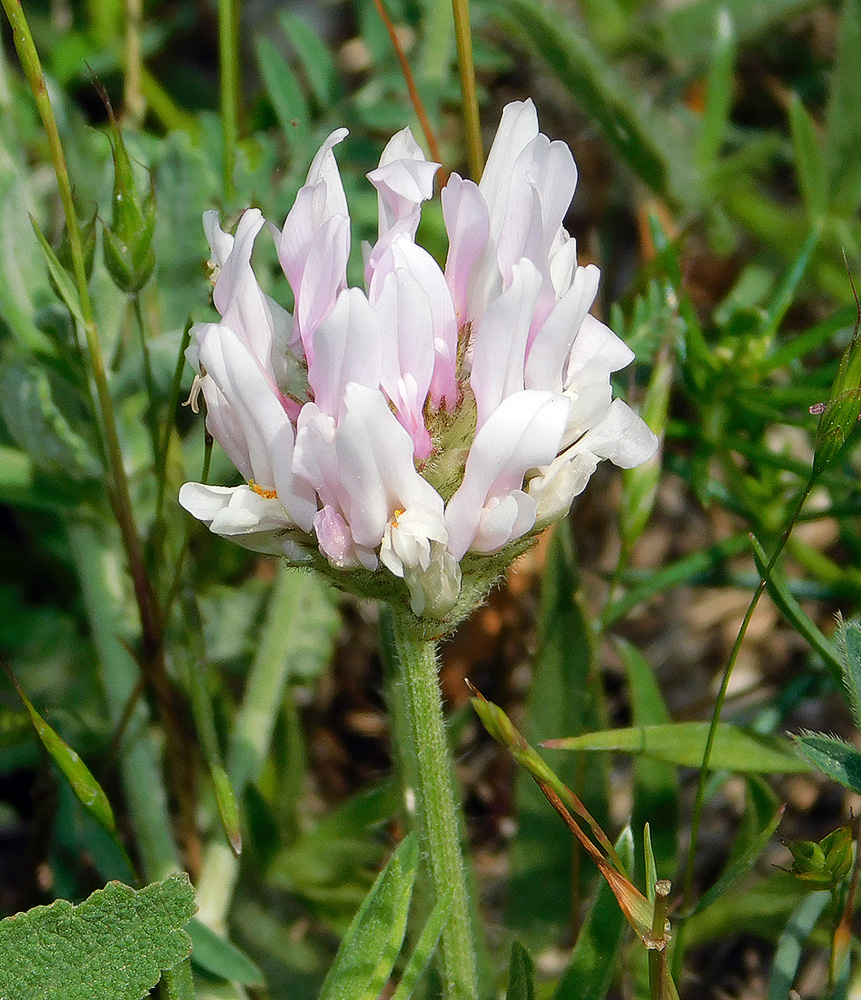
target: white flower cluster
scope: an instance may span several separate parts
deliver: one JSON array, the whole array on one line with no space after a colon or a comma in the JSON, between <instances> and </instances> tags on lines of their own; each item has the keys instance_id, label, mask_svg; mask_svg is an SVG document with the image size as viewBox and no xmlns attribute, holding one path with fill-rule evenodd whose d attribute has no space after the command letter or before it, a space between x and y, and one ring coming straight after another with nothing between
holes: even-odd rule
<instances>
[{"instance_id":1,"label":"white flower cluster","mask_svg":"<svg viewBox=\"0 0 861 1000\"><path fill-rule=\"evenodd\" d=\"M632 468L656 452L657 438L623 401L613 398L609 375L632 361L632 351L589 311L597 293L599 270L577 265L575 242L561 226L578 178L570 149L540 133L535 108L531 101L506 106L479 185L453 174L441 194L449 248L444 270L415 240L422 203L431 197L438 165L426 159L407 128L392 138L369 179L379 194L379 235L365 255L365 290L347 286L351 220L333 151L348 131L334 131L318 152L281 231L269 224L295 303L292 316L262 292L251 267L251 252L265 221L255 208L245 211L233 237L220 229L214 211L203 219L217 272L213 298L222 322L196 325L189 354L207 409L207 426L247 482L234 488L185 483L179 495L183 506L217 533L255 550L306 560L318 550L333 568L388 572L406 581L413 613L439 619L453 606L461 586L460 560L467 552L490 554L563 515L602 459Z\"/></svg>"}]
</instances>

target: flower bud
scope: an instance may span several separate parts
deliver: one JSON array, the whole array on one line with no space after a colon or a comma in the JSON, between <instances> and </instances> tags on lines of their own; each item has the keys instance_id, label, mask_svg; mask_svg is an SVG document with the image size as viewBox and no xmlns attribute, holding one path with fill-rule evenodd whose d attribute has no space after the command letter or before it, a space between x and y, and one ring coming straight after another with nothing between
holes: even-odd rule
<instances>
[{"instance_id":1,"label":"flower bud","mask_svg":"<svg viewBox=\"0 0 861 1000\"><path fill-rule=\"evenodd\" d=\"M853 860L853 845L850 829L844 826L838 828L818 842L800 841L787 845L793 856L793 863L790 871L799 879L814 889L830 890L836 888L848 875L851 869Z\"/></svg>"},{"instance_id":2,"label":"flower bud","mask_svg":"<svg viewBox=\"0 0 861 1000\"><path fill-rule=\"evenodd\" d=\"M861 415L861 339L858 334L861 323L861 304L859 310L852 338L841 359L829 397L822 410L814 442L815 448L813 468L816 475L837 458Z\"/></svg>"},{"instance_id":3,"label":"flower bud","mask_svg":"<svg viewBox=\"0 0 861 1000\"><path fill-rule=\"evenodd\" d=\"M126 294L135 294L141 290L153 273L155 262L153 241L155 225L155 202L151 191L141 202L134 178L131 163L118 124L111 118L111 141L114 166L113 210L111 225L104 227L104 256L107 269L116 286Z\"/></svg>"}]
</instances>

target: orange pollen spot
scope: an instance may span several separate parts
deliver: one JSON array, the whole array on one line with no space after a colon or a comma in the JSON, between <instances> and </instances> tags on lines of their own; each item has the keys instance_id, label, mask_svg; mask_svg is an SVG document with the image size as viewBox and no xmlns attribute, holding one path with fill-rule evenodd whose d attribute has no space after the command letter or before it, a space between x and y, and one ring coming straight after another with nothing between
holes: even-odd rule
<instances>
[{"instance_id":1,"label":"orange pollen spot","mask_svg":"<svg viewBox=\"0 0 861 1000\"><path fill-rule=\"evenodd\" d=\"M405 512L405 508L399 508L394 511L391 523L393 528L398 528L398 518Z\"/></svg>"},{"instance_id":2,"label":"orange pollen spot","mask_svg":"<svg viewBox=\"0 0 861 1000\"><path fill-rule=\"evenodd\" d=\"M261 496L267 499L272 499L277 497L277 491L265 489L261 487L253 480L249 480L248 485L251 490Z\"/></svg>"}]
</instances>

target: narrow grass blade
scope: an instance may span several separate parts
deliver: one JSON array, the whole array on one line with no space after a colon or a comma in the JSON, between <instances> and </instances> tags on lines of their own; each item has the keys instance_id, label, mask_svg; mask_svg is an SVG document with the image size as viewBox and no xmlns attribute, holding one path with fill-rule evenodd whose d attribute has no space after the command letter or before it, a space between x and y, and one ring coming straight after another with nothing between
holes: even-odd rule
<instances>
[{"instance_id":1,"label":"narrow grass blade","mask_svg":"<svg viewBox=\"0 0 861 1000\"><path fill-rule=\"evenodd\" d=\"M506 992L506 1000L535 1000L535 967L532 958L527 949L517 942L512 945L511 958L509 968L509 980Z\"/></svg>"},{"instance_id":2,"label":"narrow grass blade","mask_svg":"<svg viewBox=\"0 0 861 1000\"><path fill-rule=\"evenodd\" d=\"M377 879L350 926L322 988L319 1000L377 1000L391 974L403 942L407 917L419 860L419 846L415 835L410 834L398 847Z\"/></svg>"},{"instance_id":3,"label":"narrow grass blade","mask_svg":"<svg viewBox=\"0 0 861 1000\"><path fill-rule=\"evenodd\" d=\"M560 522L550 543L542 591L537 653L523 728L527 740L539 740L560 732L583 733L606 725L600 679L594 665L590 629L582 613L576 595L578 585L570 531L566 523ZM548 808L543 795L527 773L517 777L516 792L518 831L511 850L511 888L509 896L509 922L532 948L537 946L536 931L566 926L571 917L572 893L578 892L572 873L572 843L570 835ZM599 766L586 768L583 759L559 760L558 777L578 794L600 823L605 809L607 770L606 762L595 762Z\"/></svg>"},{"instance_id":4,"label":"narrow grass blade","mask_svg":"<svg viewBox=\"0 0 861 1000\"><path fill-rule=\"evenodd\" d=\"M843 656L843 679L856 727L861 730L861 624L857 621L841 621L838 627L837 636L837 642Z\"/></svg>"},{"instance_id":5,"label":"narrow grass blade","mask_svg":"<svg viewBox=\"0 0 861 1000\"><path fill-rule=\"evenodd\" d=\"M796 630L822 658L825 664L834 676L843 678L843 665L837 647L829 641L801 607L790 591L784 578L776 569L772 569L766 581L767 590L773 601ZM757 569L761 576L768 565L768 557L755 536L750 535Z\"/></svg>"},{"instance_id":6,"label":"narrow grass blade","mask_svg":"<svg viewBox=\"0 0 861 1000\"><path fill-rule=\"evenodd\" d=\"M638 755L634 767L634 789L631 822L632 829L639 830L648 825L650 832L650 845L654 848L656 869L665 877L675 872L678 850L679 782L677 770L672 764ZM650 664L633 646L624 640L618 640L618 648L627 672L634 724L642 726L668 724L671 720ZM646 875L646 889L653 892L656 873L652 877L638 869L637 876Z\"/></svg>"},{"instance_id":7,"label":"narrow grass blade","mask_svg":"<svg viewBox=\"0 0 861 1000\"><path fill-rule=\"evenodd\" d=\"M797 907L779 938L773 961L767 1000L784 1000L789 997L799 969L803 950L812 932L831 898L831 894L825 890L809 894Z\"/></svg>"},{"instance_id":8,"label":"narrow grass blade","mask_svg":"<svg viewBox=\"0 0 861 1000\"><path fill-rule=\"evenodd\" d=\"M644 755L679 766L700 767L710 723L704 722L680 722L669 724L624 728L547 741L542 745L547 749L613 751ZM780 737L763 735L743 730L732 724L721 723L718 728L710 763L711 770L725 769L740 773L806 773L810 770L792 751L791 743Z\"/></svg>"},{"instance_id":9,"label":"narrow grass blade","mask_svg":"<svg viewBox=\"0 0 861 1000\"><path fill-rule=\"evenodd\" d=\"M429 915L401 976L398 986L390 1000L408 1000L413 994L421 977L428 967L434 955L447 920L451 906L451 895L439 899Z\"/></svg>"},{"instance_id":10,"label":"narrow grass blade","mask_svg":"<svg viewBox=\"0 0 861 1000\"><path fill-rule=\"evenodd\" d=\"M785 810L785 806L781 806L774 815L771 821L743 854L728 868L717 882L701 898L694 909L693 914L701 913L727 893L750 869L770 841L782 818Z\"/></svg>"}]
</instances>

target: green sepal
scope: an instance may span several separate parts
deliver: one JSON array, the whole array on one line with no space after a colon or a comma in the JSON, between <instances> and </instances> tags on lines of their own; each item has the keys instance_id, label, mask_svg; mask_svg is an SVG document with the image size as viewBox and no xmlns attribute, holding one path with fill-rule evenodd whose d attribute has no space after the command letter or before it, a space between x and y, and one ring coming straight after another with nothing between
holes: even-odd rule
<instances>
[{"instance_id":1,"label":"green sepal","mask_svg":"<svg viewBox=\"0 0 861 1000\"><path fill-rule=\"evenodd\" d=\"M104 226L104 257L107 270L118 288L128 294L137 294L151 277L155 266L154 238L156 217L154 196L151 190L142 201L136 185L129 156L116 121L111 116L110 135L114 168L114 179L111 226Z\"/></svg>"}]
</instances>

